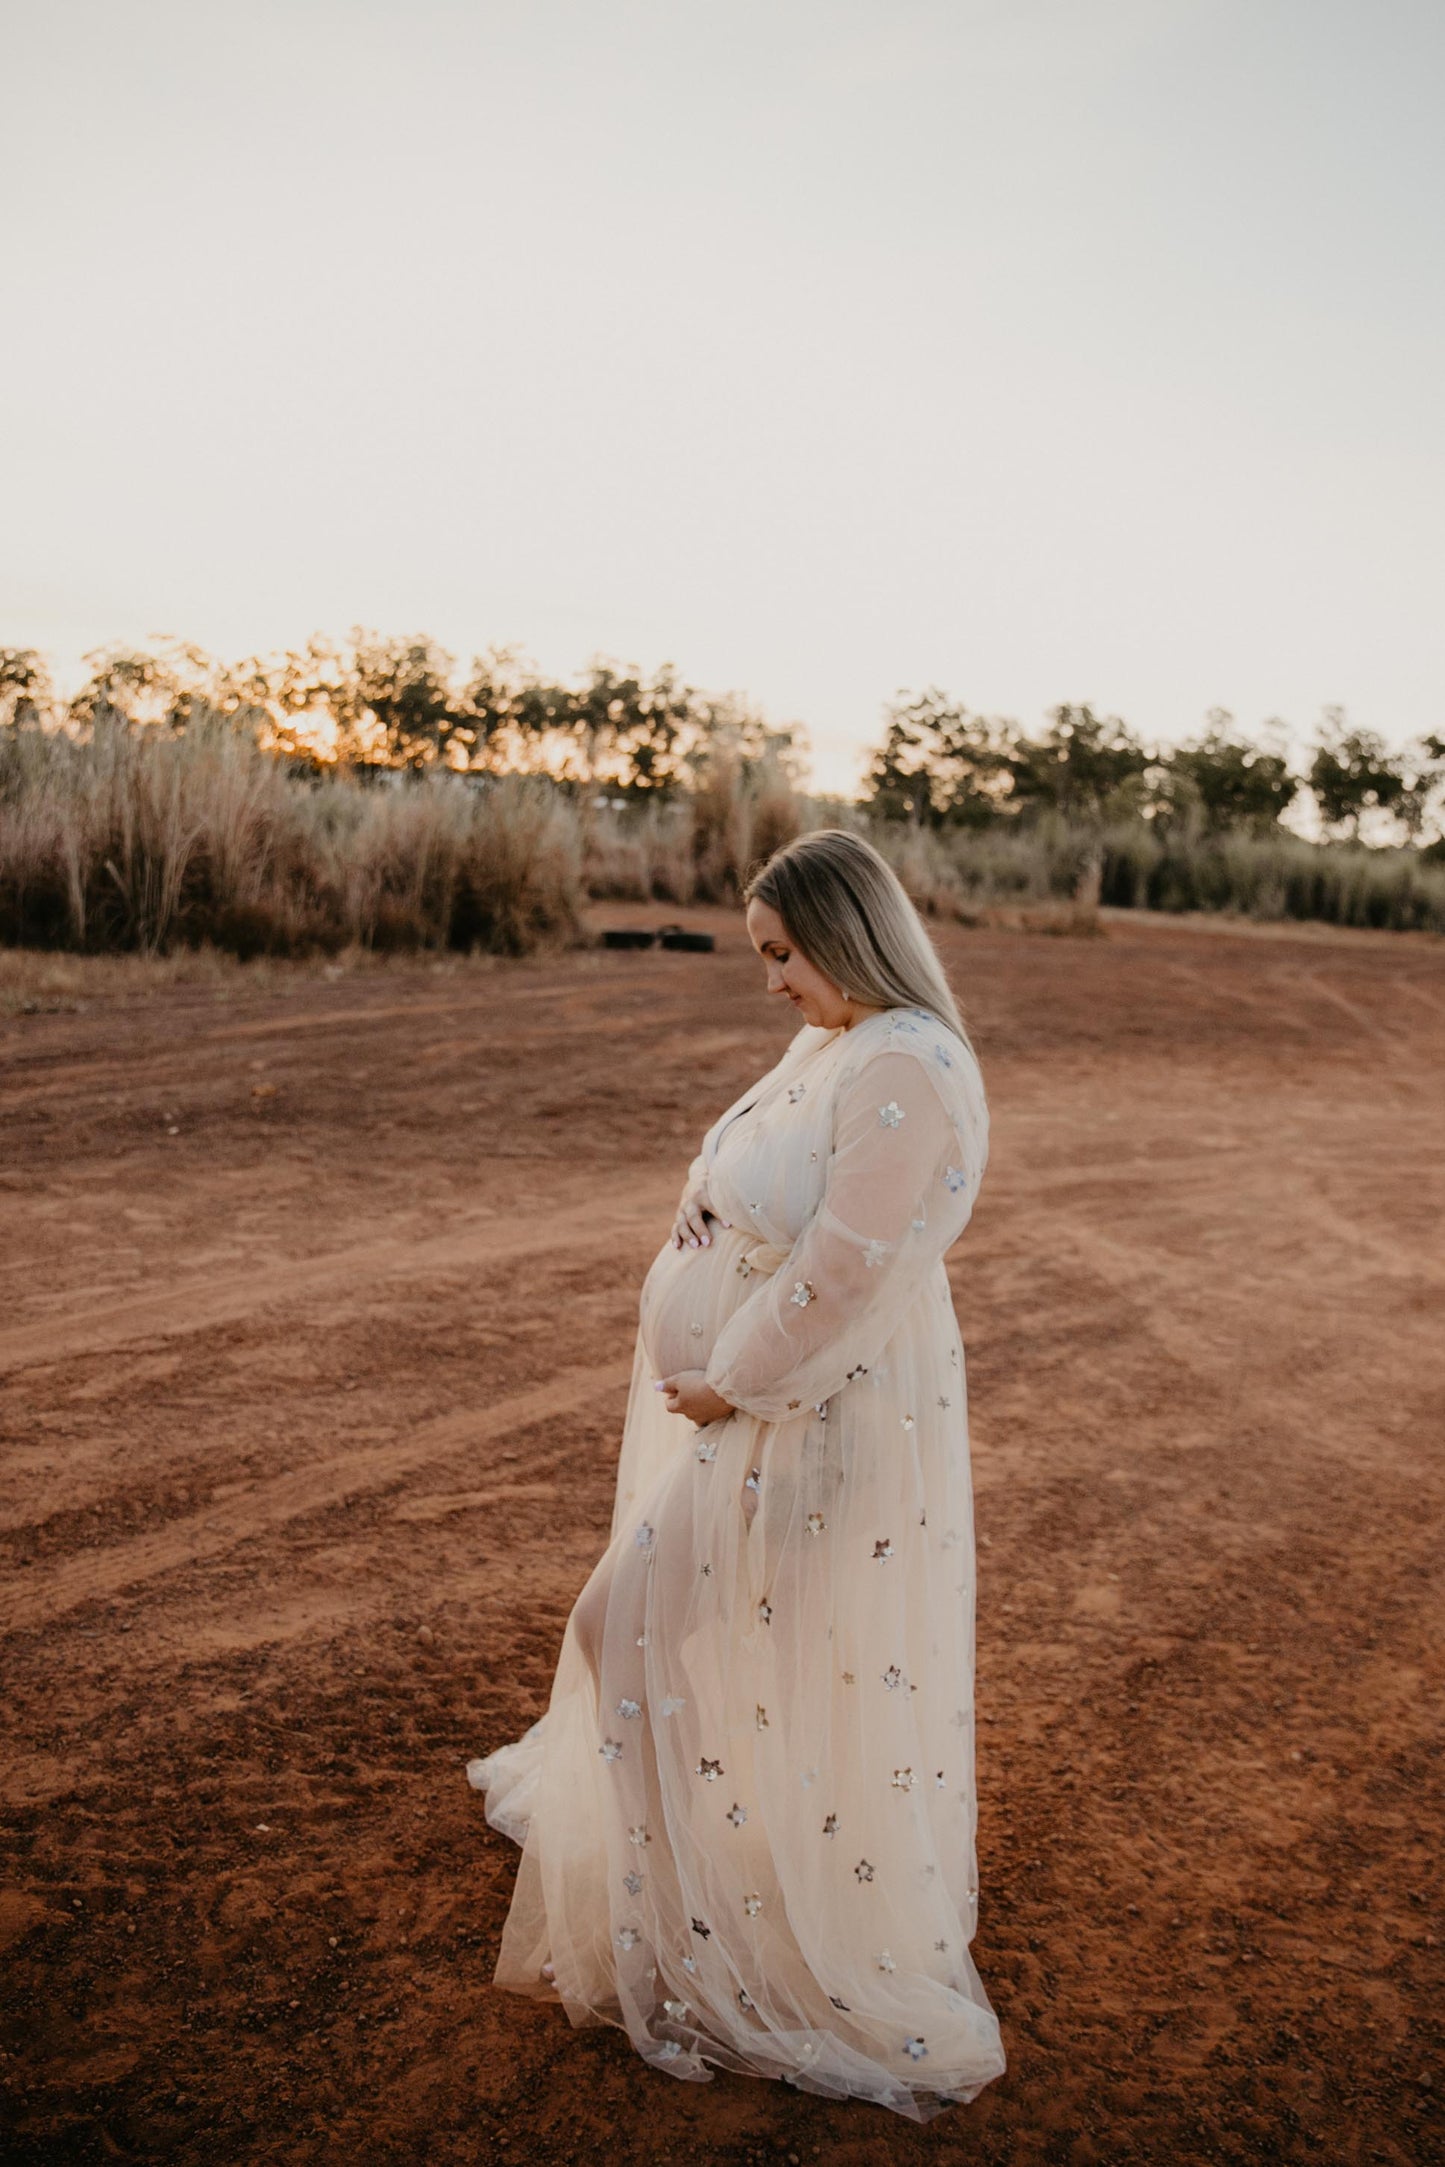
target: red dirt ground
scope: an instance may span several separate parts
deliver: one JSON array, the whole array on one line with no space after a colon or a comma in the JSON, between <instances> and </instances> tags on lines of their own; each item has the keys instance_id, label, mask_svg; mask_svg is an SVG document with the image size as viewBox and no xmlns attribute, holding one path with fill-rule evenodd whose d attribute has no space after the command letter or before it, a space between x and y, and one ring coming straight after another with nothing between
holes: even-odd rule
<instances>
[{"instance_id":1,"label":"red dirt ground","mask_svg":"<svg viewBox=\"0 0 1445 2167\"><path fill-rule=\"evenodd\" d=\"M527 962L217 969L192 981L89 966L85 1001L18 1015L0 1031L3 1774L3 2075L11 2162L581 2162L966 2162L1422 2161L1442 2157L1442 1490L1445 946L1425 939L1248 931L1116 917L1097 941L954 929L940 936L972 1020L993 1102L993 1157L975 1220L950 1262L969 1361L978 1503L981 1926L974 1948L1012 2059L1006 2078L926 2128L742 2078L689 2087L643 2069L624 2040L489 1987L516 1854L486 1827L462 1766L541 1711L568 1607L603 1544L641 1280L702 1127L780 1047L793 1015L770 1008L735 914L687 912L719 933L716 956L580 952Z\"/></svg>"}]
</instances>

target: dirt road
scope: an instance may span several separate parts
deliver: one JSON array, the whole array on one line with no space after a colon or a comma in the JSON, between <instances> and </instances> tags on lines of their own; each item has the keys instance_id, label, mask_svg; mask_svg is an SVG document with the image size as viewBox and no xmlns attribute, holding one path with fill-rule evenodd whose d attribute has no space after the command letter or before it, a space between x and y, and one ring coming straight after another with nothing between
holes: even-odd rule
<instances>
[{"instance_id":1,"label":"dirt road","mask_svg":"<svg viewBox=\"0 0 1445 2167\"><path fill-rule=\"evenodd\" d=\"M568 1607L603 1544L641 1280L702 1127L781 1046L793 1016L770 1009L736 917L694 912L721 938L716 956L586 953L532 962L224 972L146 992L144 974L92 975L84 1004L0 1025L0 1650L4 1688L3 2077L11 2162L579 2162L964 2162L1420 2161L1445 2156L1440 1567L1445 1393L1445 946L1422 939L1249 933L1116 918L1098 941L959 930L940 936L973 1024L993 1102L993 1156L975 1221L949 1262L968 1355L978 1501L981 1929L974 1947L1012 2062L1000 2084L926 2128L735 2078L689 2087L645 2071L618 2033L589 2032L488 1986L516 1854L485 1826L462 1765L541 1711Z\"/></svg>"}]
</instances>

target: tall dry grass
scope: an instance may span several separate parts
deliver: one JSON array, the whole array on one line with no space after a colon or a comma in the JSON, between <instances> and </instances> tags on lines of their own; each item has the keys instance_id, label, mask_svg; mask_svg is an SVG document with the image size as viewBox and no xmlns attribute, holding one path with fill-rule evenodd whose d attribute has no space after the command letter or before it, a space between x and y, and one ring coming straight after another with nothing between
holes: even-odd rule
<instances>
[{"instance_id":1,"label":"tall dry grass","mask_svg":"<svg viewBox=\"0 0 1445 2167\"><path fill-rule=\"evenodd\" d=\"M434 776L392 791L341 779L304 780L267 752L228 718L202 712L179 738L105 718L84 738L31 729L0 732L0 941L41 947L157 953L207 943L244 955L291 955L347 948L472 948L515 954L576 935L583 895L579 829L566 804L546 783L501 777L478 789L452 776Z\"/></svg>"},{"instance_id":2,"label":"tall dry grass","mask_svg":"<svg viewBox=\"0 0 1445 2167\"><path fill-rule=\"evenodd\" d=\"M577 938L587 898L660 899L680 905L735 899L753 865L794 834L822 824L850 824L873 837L924 912L971 923L1002 910L1041 931L1088 932L1097 926L1097 904L1236 911L1254 916L1445 932L1445 868L1410 852L1309 844L1293 836L1162 831L1137 818L1103 828L1054 816L949 832L869 820L858 807L801 796L775 767L720 751L686 792L647 806L596 799L535 777L466 777L443 771L378 785L289 767L232 718L199 707L181 735L102 716L85 736L30 726L0 728L0 943L58 951L160 955L208 947L245 957L425 949L514 955Z\"/></svg>"}]
</instances>

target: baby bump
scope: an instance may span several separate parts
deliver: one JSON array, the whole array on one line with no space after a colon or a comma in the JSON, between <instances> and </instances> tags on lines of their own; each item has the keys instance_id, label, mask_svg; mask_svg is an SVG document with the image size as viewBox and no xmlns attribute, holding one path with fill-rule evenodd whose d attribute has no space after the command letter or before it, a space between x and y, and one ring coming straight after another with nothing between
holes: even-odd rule
<instances>
[{"instance_id":1,"label":"baby bump","mask_svg":"<svg viewBox=\"0 0 1445 2167\"><path fill-rule=\"evenodd\" d=\"M757 1281L738 1269L744 1251L757 1238L739 1229L726 1229L710 1220L712 1239L707 1247L676 1249L669 1240L657 1254L644 1282L640 1300L639 1328L652 1373L664 1377L682 1369L706 1368L718 1333Z\"/></svg>"}]
</instances>

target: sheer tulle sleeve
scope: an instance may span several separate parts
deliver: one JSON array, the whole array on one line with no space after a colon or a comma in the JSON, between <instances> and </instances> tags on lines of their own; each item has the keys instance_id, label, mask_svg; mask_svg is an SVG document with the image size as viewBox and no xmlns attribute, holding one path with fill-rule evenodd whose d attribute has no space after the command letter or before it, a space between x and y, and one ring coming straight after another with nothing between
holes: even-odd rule
<instances>
[{"instance_id":1,"label":"sheer tulle sleeve","mask_svg":"<svg viewBox=\"0 0 1445 2167\"><path fill-rule=\"evenodd\" d=\"M875 1361L968 1219L981 1177L987 1126L982 1116L970 1120L955 1091L932 1073L927 1053L887 1049L867 1060L840 1093L824 1197L785 1261L722 1328L706 1370L707 1381L733 1406L762 1419L778 1421L830 1397Z\"/></svg>"}]
</instances>

